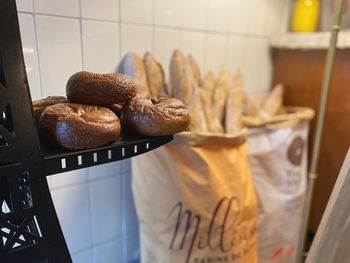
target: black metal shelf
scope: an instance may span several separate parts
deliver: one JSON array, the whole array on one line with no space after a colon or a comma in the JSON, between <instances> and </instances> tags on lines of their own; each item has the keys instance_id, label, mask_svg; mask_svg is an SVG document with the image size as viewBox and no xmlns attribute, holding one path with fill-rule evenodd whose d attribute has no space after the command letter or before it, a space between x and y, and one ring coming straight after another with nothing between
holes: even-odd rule
<instances>
[{"instance_id":1,"label":"black metal shelf","mask_svg":"<svg viewBox=\"0 0 350 263\"><path fill-rule=\"evenodd\" d=\"M43 144L41 148L44 153L44 159L46 168L47 176L60 173L107 163L125 159L145 153L155 149L169 142L174 138L171 134L170 136L152 137L121 137L116 142L103 146L91 149L75 151L64 150L55 148L49 148Z\"/></svg>"}]
</instances>

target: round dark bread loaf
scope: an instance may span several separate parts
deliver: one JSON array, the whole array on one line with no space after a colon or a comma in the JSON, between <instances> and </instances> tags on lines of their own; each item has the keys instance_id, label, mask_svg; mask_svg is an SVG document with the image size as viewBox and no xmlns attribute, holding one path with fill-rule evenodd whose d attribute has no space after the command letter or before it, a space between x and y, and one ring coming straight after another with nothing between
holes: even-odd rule
<instances>
[{"instance_id":1,"label":"round dark bread loaf","mask_svg":"<svg viewBox=\"0 0 350 263\"><path fill-rule=\"evenodd\" d=\"M39 123L39 130L41 134L59 146L70 149L83 149L97 147L116 140L120 134L121 128L119 119L112 111L107 108L98 106L93 106L81 104L69 103L63 103L47 107L41 116Z\"/></svg>"},{"instance_id":2,"label":"round dark bread loaf","mask_svg":"<svg viewBox=\"0 0 350 263\"><path fill-rule=\"evenodd\" d=\"M150 99L140 94L138 94L125 105L122 114L123 122L126 128L134 133L149 136L160 136L169 135L183 131L189 126L191 119L189 113L188 113L184 104L180 100L173 98L162 97Z\"/></svg>"},{"instance_id":3,"label":"round dark bread loaf","mask_svg":"<svg viewBox=\"0 0 350 263\"><path fill-rule=\"evenodd\" d=\"M64 103L68 102L66 97L60 96L50 96L43 99L37 100L32 102L34 113L35 118L37 123L38 123L41 115L44 110L49 106L54 105L60 103Z\"/></svg>"},{"instance_id":4,"label":"round dark bread loaf","mask_svg":"<svg viewBox=\"0 0 350 263\"><path fill-rule=\"evenodd\" d=\"M119 73L101 74L84 71L80 72L76 73L70 77L66 85L66 94L69 101L75 103L81 103L86 104L106 106L129 100L136 95L136 89L134 81L124 74Z\"/></svg>"}]
</instances>

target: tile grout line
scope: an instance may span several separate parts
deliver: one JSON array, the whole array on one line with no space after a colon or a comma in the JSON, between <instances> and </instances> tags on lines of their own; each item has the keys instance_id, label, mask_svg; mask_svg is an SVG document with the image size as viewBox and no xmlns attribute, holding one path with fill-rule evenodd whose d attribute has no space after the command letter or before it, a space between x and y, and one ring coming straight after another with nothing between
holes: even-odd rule
<instances>
[{"instance_id":1,"label":"tile grout line","mask_svg":"<svg viewBox=\"0 0 350 263\"><path fill-rule=\"evenodd\" d=\"M121 190L122 195L121 199L122 203L122 229L123 245L122 243L123 251L123 256L124 262L127 262L127 230L126 223L127 225L126 214L126 193L125 189L126 183L126 173L123 173L121 180L122 180L121 187L122 187Z\"/></svg>"},{"instance_id":2,"label":"tile grout line","mask_svg":"<svg viewBox=\"0 0 350 263\"><path fill-rule=\"evenodd\" d=\"M102 246L106 244L111 242L112 241L119 239L123 238L122 237L121 235L116 235L110 238L95 244L95 245L88 246L82 249L80 249L72 253L71 254L71 255L75 255L88 250L94 250L94 248L97 248ZM135 233L133 232L129 233L131 234Z\"/></svg>"},{"instance_id":3,"label":"tile grout line","mask_svg":"<svg viewBox=\"0 0 350 263\"><path fill-rule=\"evenodd\" d=\"M208 37L208 30L209 22L208 24L209 18L210 4L210 0L207 0L206 15L205 26L205 30L204 35L205 33L204 40L204 44L203 53L204 51L203 57L203 61L202 70L204 73L205 75L208 71L206 65L207 65L207 61Z\"/></svg>"},{"instance_id":4,"label":"tile grout line","mask_svg":"<svg viewBox=\"0 0 350 263\"><path fill-rule=\"evenodd\" d=\"M36 15L45 16L58 18L73 19L78 20L79 18L79 16L75 17L75 16L62 15L58 14L51 14L47 13L37 12L34 11L34 12Z\"/></svg>"},{"instance_id":5,"label":"tile grout line","mask_svg":"<svg viewBox=\"0 0 350 263\"><path fill-rule=\"evenodd\" d=\"M86 183L88 199L88 211L89 215L90 233L90 240L92 248L93 248L95 247L93 239L94 226L92 220L92 209L91 205L92 199L90 189L89 175L89 171L90 170L86 169L87 181L84 183ZM79 14L80 32L81 50L82 64L82 68L85 69L84 51L83 46L83 37L82 18L81 20L82 14L82 7L81 0L79 0ZM92 249L91 253L92 257L92 261L94 261L95 255L95 251L96 250Z\"/></svg>"},{"instance_id":6,"label":"tile grout line","mask_svg":"<svg viewBox=\"0 0 350 263\"><path fill-rule=\"evenodd\" d=\"M35 41L37 56L38 67L39 73L40 88L41 94L41 98L45 97L44 96L43 78L42 75L41 62L39 48L39 40L38 31L37 18L35 14L35 0L33 0L33 10L34 12L32 14L34 25Z\"/></svg>"},{"instance_id":7,"label":"tile grout line","mask_svg":"<svg viewBox=\"0 0 350 263\"><path fill-rule=\"evenodd\" d=\"M229 36L230 38L229 31L229 25L230 25L229 23L230 19L229 20L230 12L230 4L231 3L227 2L228 7L227 10L226 26L225 41L225 60L224 65L228 65L228 57L229 51L228 53L229 47Z\"/></svg>"},{"instance_id":8,"label":"tile grout line","mask_svg":"<svg viewBox=\"0 0 350 263\"><path fill-rule=\"evenodd\" d=\"M155 18L154 19L155 13L155 0L151 0L152 2L152 19L151 23L152 29L152 42L151 44L152 54L154 54L155 46Z\"/></svg>"},{"instance_id":9,"label":"tile grout line","mask_svg":"<svg viewBox=\"0 0 350 263\"><path fill-rule=\"evenodd\" d=\"M192 32L203 33L226 36L227 34L230 36L244 37L248 37L262 39L270 39L270 36L266 35L252 34L247 34L238 32L218 31L213 31L204 29L188 28L184 28L175 26L161 25L155 25L153 26L157 29L165 29L181 31ZM152 25L148 24L144 24L128 22L121 22L121 24L125 25L142 26L146 27Z\"/></svg>"},{"instance_id":10,"label":"tile grout line","mask_svg":"<svg viewBox=\"0 0 350 263\"><path fill-rule=\"evenodd\" d=\"M119 171L121 178L121 189L120 187L121 193L121 197L122 213L121 218L122 216L122 254L123 262L127 262L127 247L126 226L126 215L125 210L126 212L125 203L125 189L124 184L125 178L125 174L123 170L123 168L124 164L122 160L119 167ZM119 22L120 20L119 27L119 54L120 60L121 62L123 58L122 49L122 36L123 32L122 25L122 0L118 0L119 6ZM153 43L153 35L152 37L152 45Z\"/></svg>"},{"instance_id":11,"label":"tile grout line","mask_svg":"<svg viewBox=\"0 0 350 263\"><path fill-rule=\"evenodd\" d=\"M92 210L91 205L92 199L90 189L90 184L87 180L86 184L88 197L88 204L89 218L90 230L90 234L91 248L97 247L96 246L96 243L95 245L93 239L94 225L92 221ZM96 258L95 257L95 251L92 249L92 259Z\"/></svg>"},{"instance_id":12,"label":"tile grout line","mask_svg":"<svg viewBox=\"0 0 350 263\"><path fill-rule=\"evenodd\" d=\"M205 74L207 73L205 69L206 69L207 57L207 51L206 53L208 42L208 35L207 30L206 30L204 38L203 49L203 55L202 53L203 59L202 66L202 70L204 74L202 77L204 79ZM205 24L205 29L209 28L208 27L208 20L210 7L209 2L211 0L207 0L206 3L206 12L205 17L206 15Z\"/></svg>"},{"instance_id":13,"label":"tile grout line","mask_svg":"<svg viewBox=\"0 0 350 263\"><path fill-rule=\"evenodd\" d=\"M41 16L57 17L60 18L82 20L93 21L105 23L110 23L122 25L129 25L136 26L151 27L163 29L177 30L180 31L195 32L212 34L219 35L224 35L228 34L230 36L251 37L263 39L269 39L270 37L269 35L257 34L250 34L225 30L223 31L217 31L205 29L194 28L188 27L174 26L159 24L158 25L153 22L151 23L147 23L131 22L107 20L93 18L73 17L57 15L39 13L33 12L35 13L20 11L17 13L29 14L33 14Z\"/></svg>"},{"instance_id":14,"label":"tile grout line","mask_svg":"<svg viewBox=\"0 0 350 263\"><path fill-rule=\"evenodd\" d=\"M119 6L118 14L119 18L118 17L119 23L118 25L119 29L119 39L118 37L119 45L119 61L121 62L123 58L122 55L122 33L123 31L122 26L122 22L121 7L122 9L121 1L123 0L119 0L118 4Z\"/></svg>"},{"instance_id":15,"label":"tile grout line","mask_svg":"<svg viewBox=\"0 0 350 263\"><path fill-rule=\"evenodd\" d=\"M90 179L89 176L89 170L87 171L88 175L88 179L80 182L66 184L66 185L53 188L50 188L50 191L55 191L64 189L64 188L77 186L85 183L89 183L98 182L104 180L109 179L116 176L121 176L124 174L128 174L128 171L125 172L121 171L118 175L114 174L109 174L102 176L99 178ZM86 168L81 168L84 169L89 169L88 167ZM50 176L46 177L48 178L52 177Z\"/></svg>"},{"instance_id":16,"label":"tile grout line","mask_svg":"<svg viewBox=\"0 0 350 263\"><path fill-rule=\"evenodd\" d=\"M81 20L82 16L82 9L81 0L79 0L79 18L80 34L80 39L81 51L82 69L85 70L85 66L84 51L83 35L83 31L82 18Z\"/></svg>"}]
</instances>

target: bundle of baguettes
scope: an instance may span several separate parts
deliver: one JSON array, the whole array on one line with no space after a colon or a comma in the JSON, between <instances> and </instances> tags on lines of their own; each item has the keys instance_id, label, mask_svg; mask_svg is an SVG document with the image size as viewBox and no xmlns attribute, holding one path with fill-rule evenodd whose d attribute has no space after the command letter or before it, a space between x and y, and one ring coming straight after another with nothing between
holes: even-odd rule
<instances>
[{"instance_id":1,"label":"bundle of baguettes","mask_svg":"<svg viewBox=\"0 0 350 263\"><path fill-rule=\"evenodd\" d=\"M243 80L242 74L238 70L232 77L227 68L223 66L219 74L216 79L213 73L210 71L202 78L199 66L192 55L185 56L181 51L175 50L172 55L169 70L169 82L167 86L162 65L153 57L151 53L146 52L143 58L135 52L128 52L124 57L119 67L119 72L125 73L135 81L137 92L142 94L147 97L167 96L176 98L182 101L185 105L191 117L190 131L194 131L218 133L234 133L242 128L242 114L244 98L242 90Z\"/></svg>"},{"instance_id":2,"label":"bundle of baguettes","mask_svg":"<svg viewBox=\"0 0 350 263\"><path fill-rule=\"evenodd\" d=\"M196 131L218 133L234 133L242 128L241 116L243 107L243 91L242 93L243 78L240 71L236 72L232 78L227 68L223 66L216 80L213 73L210 70L202 79L199 67L194 58L190 55L186 58L181 51L175 50L172 55L170 63L170 88L169 95L179 99L186 105L191 117L190 131Z\"/></svg>"}]
</instances>

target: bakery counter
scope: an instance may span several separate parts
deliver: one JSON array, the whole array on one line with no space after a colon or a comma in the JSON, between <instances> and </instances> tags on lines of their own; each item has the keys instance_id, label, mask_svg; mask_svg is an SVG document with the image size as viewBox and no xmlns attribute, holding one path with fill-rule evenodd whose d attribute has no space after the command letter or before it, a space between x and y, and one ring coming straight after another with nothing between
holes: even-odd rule
<instances>
[{"instance_id":1,"label":"bakery counter","mask_svg":"<svg viewBox=\"0 0 350 263\"><path fill-rule=\"evenodd\" d=\"M55 174L93 166L130 158L155 149L173 140L173 135L168 136L152 137L145 137L137 136L139 137L122 136L116 141L110 144L96 148L74 151L56 148L43 143L41 146L47 174L47 176Z\"/></svg>"}]
</instances>

